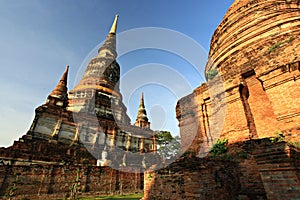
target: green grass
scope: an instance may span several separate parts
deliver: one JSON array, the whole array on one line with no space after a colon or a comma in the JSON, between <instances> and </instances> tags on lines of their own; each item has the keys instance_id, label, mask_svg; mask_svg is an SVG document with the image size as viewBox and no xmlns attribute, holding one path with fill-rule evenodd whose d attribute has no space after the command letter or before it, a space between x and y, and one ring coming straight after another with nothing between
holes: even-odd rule
<instances>
[{"instance_id":1,"label":"green grass","mask_svg":"<svg viewBox=\"0 0 300 200\"><path fill-rule=\"evenodd\" d=\"M143 194L128 194L126 195L121 195L105 196L101 196L85 197L80 197L77 199L84 200L140 200L143 196Z\"/></svg>"}]
</instances>

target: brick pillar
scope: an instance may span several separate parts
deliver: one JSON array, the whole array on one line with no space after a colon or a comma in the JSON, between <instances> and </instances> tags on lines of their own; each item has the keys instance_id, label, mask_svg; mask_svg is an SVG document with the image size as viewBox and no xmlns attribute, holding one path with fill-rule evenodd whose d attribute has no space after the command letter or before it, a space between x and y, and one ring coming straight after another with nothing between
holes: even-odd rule
<instances>
[{"instance_id":1,"label":"brick pillar","mask_svg":"<svg viewBox=\"0 0 300 200\"><path fill-rule=\"evenodd\" d=\"M111 144L110 143L111 148L114 148L116 144L116 137L117 133L116 135L117 131L116 129L113 129L112 133Z\"/></svg>"},{"instance_id":2,"label":"brick pillar","mask_svg":"<svg viewBox=\"0 0 300 200\"><path fill-rule=\"evenodd\" d=\"M127 137L126 150L128 151L130 149L131 145L131 137L129 134Z\"/></svg>"},{"instance_id":3,"label":"brick pillar","mask_svg":"<svg viewBox=\"0 0 300 200\"><path fill-rule=\"evenodd\" d=\"M157 150L156 139L156 135L154 135L152 139L153 143L153 150L156 151Z\"/></svg>"},{"instance_id":4,"label":"brick pillar","mask_svg":"<svg viewBox=\"0 0 300 200\"><path fill-rule=\"evenodd\" d=\"M53 138L58 137L59 132L61 127L62 121L62 119L59 119L56 124L54 129L52 133L52 137L55 137Z\"/></svg>"},{"instance_id":5,"label":"brick pillar","mask_svg":"<svg viewBox=\"0 0 300 200\"><path fill-rule=\"evenodd\" d=\"M280 122L276 119L272 105L266 92L263 87L262 83L253 75L253 76L246 78L245 81L249 91L249 97L247 101L252 113L257 133L257 137L261 138L273 136L274 132L275 132L279 130L283 127ZM282 91L277 91L280 92Z\"/></svg>"},{"instance_id":6,"label":"brick pillar","mask_svg":"<svg viewBox=\"0 0 300 200\"><path fill-rule=\"evenodd\" d=\"M75 135L74 136L73 143L78 143L79 141L79 135L81 127L81 124L77 124L76 127Z\"/></svg>"},{"instance_id":7,"label":"brick pillar","mask_svg":"<svg viewBox=\"0 0 300 200\"><path fill-rule=\"evenodd\" d=\"M144 146L145 142L143 137L141 140L140 147L140 152L143 153L144 151Z\"/></svg>"}]
</instances>

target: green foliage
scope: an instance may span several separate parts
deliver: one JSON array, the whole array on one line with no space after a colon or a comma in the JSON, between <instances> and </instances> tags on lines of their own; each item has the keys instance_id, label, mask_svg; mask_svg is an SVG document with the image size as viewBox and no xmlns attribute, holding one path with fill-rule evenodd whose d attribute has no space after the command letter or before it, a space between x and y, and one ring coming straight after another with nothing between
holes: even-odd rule
<instances>
[{"instance_id":1,"label":"green foliage","mask_svg":"<svg viewBox=\"0 0 300 200\"><path fill-rule=\"evenodd\" d=\"M225 153L226 154L221 155L221 159L224 161L229 161L233 160L233 156L229 154Z\"/></svg>"},{"instance_id":2,"label":"green foliage","mask_svg":"<svg viewBox=\"0 0 300 200\"><path fill-rule=\"evenodd\" d=\"M222 139L218 139L218 140L213 146L210 151L213 155L215 157L219 155L223 154L227 152L228 148L226 145L227 145L228 141L226 138L220 138Z\"/></svg>"},{"instance_id":3,"label":"green foliage","mask_svg":"<svg viewBox=\"0 0 300 200\"><path fill-rule=\"evenodd\" d=\"M279 47L283 45L291 42L294 41L295 38L293 36L289 37L287 40L283 41L280 41L273 45L268 49L268 54L269 54L274 51Z\"/></svg>"},{"instance_id":4,"label":"green foliage","mask_svg":"<svg viewBox=\"0 0 300 200\"><path fill-rule=\"evenodd\" d=\"M268 54L269 54L274 51L283 44L280 40L279 42L278 42L270 47L268 50Z\"/></svg>"},{"instance_id":5,"label":"green foliage","mask_svg":"<svg viewBox=\"0 0 300 200\"><path fill-rule=\"evenodd\" d=\"M157 144L158 146L157 151L160 156L164 159L169 159L177 155L180 151L181 150L180 137L178 136L173 137L169 131L159 131L157 135Z\"/></svg>"},{"instance_id":6,"label":"green foliage","mask_svg":"<svg viewBox=\"0 0 300 200\"><path fill-rule=\"evenodd\" d=\"M210 69L207 73L207 78L210 80L212 80L218 73L217 69L211 68L213 69Z\"/></svg>"},{"instance_id":7,"label":"green foliage","mask_svg":"<svg viewBox=\"0 0 300 200\"><path fill-rule=\"evenodd\" d=\"M12 185L14 186L9 187L8 191L5 196L8 197L9 200L13 198L12 197L16 196L16 192L17 188L16 189L15 184Z\"/></svg>"},{"instance_id":8,"label":"green foliage","mask_svg":"<svg viewBox=\"0 0 300 200\"><path fill-rule=\"evenodd\" d=\"M19 175L21 175L21 174L19 171L18 173L14 173L15 179L12 183L12 185L8 188L8 192L4 195L9 198L7 199L9 200L13 199L14 196L16 196L16 192L18 188L17 189L17 185L20 181L19 180Z\"/></svg>"},{"instance_id":9,"label":"green foliage","mask_svg":"<svg viewBox=\"0 0 300 200\"><path fill-rule=\"evenodd\" d=\"M292 36L287 40L285 41L288 43L289 43L293 41L294 41L295 38Z\"/></svg>"},{"instance_id":10,"label":"green foliage","mask_svg":"<svg viewBox=\"0 0 300 200\"><path fill-rule=\"evenodd\" d=\"M290 145L300 149L300 143L298 142L289 142Z\"/></svg>"},{"instance_id":11,"label":"green foliage","mask_svg":"<svg viewBox=\"0 0 300 200\"><path fill-rule=\"evenodd\" d=\"M80 191L81 180L80 175L80 169L77 169L76 172L76 177L73 183L70 188L70 197L69 199L73 200L77 200L78 198L78 194Z\"/></svg>"},{"instance_id":12,"label":"green foliage","mask_svg":"<svg viewBox=\"0 0 300 200\"><path fill-rule=\"evenodd\" d=\"M282 142L285 141L285 137L283 133L280 131L276 132L275 133L275 137L271 137L270 140L272 143Z\"/></svg>"},{"instance_id":13,"label":"green foliage","mask_svg":"<svg viewBox=\"0 0 300 200\"><path fill-rule=\"evenodd\" d=\"M190 110L192 111L189 111L189 114L193 117L195 117L195 115L194 111Z\"/></svg>"}]
</instances>

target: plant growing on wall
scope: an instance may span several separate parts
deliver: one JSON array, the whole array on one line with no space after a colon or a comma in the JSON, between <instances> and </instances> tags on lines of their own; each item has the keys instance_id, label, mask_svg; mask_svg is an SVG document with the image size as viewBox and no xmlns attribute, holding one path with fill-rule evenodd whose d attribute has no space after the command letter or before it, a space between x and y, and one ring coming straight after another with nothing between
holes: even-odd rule
<instances>
[{"instance_id":1,"label":"plant growing on wall","mask_svg":"<svg viewBox=\"0 0 300 200\"><path fill-rule=\"evenodd\" d=\"M298 142L288 142L288 144L292 145L292 146L300 149L300 143Z\"/></svg>"},{"instance_id":2,"label":"plant growing on wall","mask_svg":"<svg viewBox=\"0 0 300 200\"><path fill-rule=\"evenodd\" d=\"M210 153L212 153L215 158L217 156L223 154L227 152L228 148L226 145L227 145L228 141L226 138L220 138L222 139L218 139L218 140L213 146L210 151Z\"/></svg>"},{"instance_id":3,"label":"plant growing on wall","mask_svg":"<svg viewBox=\"0 0 300 200\"><path fill-rule=\"evenodd\" d=\"M80 169L77 169L76 172L76 177L74 181L74 182L70 188L70 198L68 199L74 200L78 199L78 194L80 191L81 180L80 175Z\"/></svg>"},{"instance_id":4,"label":"plant growing on wall","mask_svg":"<svg viewBox=\"0 0 300 200\"><path fill-rule=\"evenodd\" d=\"M281 142L285 141L285 137L283 133L284 132L279 131L277 132L275 132L275 136L270 138L270 141L273 143Z\"/></svg>"},{"instance_id":5,"label":"plant growing on wall","mask_svg":"<svg viewBox=\"0 0 300 200\"><path fill-rule=\"evenodd\" d=\"M207 71L207 76L208 80L212 80L218 73L217 69L211 68L211 69Z\"/></svg>"},{"instance_id":6,"label":"plant growing on wall","mask_svg":"<svg viewBox=\"0 0 300 200\"><path fill-rule=\"evenodd\" d=\"M283 44L282 43L280 40L279 42L278 42L270 47L268 50L268 54L269 54L274 51Z\"/></svg>"},{"instance_id":7,"label":"plant growing on wall","mask_svg":"<svg viewBox=\"0 0 300 200\"><path fill-rule=\"evenodd\" d=\"M5 196L8 197L8 200L12 200L14 196L16 196L17 187L16 186L18 182L19 184L19 177L20 173L16 173L14 174L15 178L15 179L12 183L12 184L8 189L8 191Z\"/></svg>"},{"instance_id":8,"label":"plant growing on wall","mask_svg":"<svg viewBox=\"0 0 300 200\"><path fill-rule=\"evenodd\" d=\"M189 113L192 117L195 117L195 115L194 111L190 110Z\"/></svg>"},{"instance_id":9,"label":"plant growing on wall","mask_svg":"<svg viewBox=\"0 0 300 200\"><path fill-rule=\"evenodd\" d=\"M288 40L283 41L279 41L273 45L268 49L268 54L269 54L274 51L278 48L284 45L292 42L293 40L294 42L294 37L292 36L287 39Z\"/></svg>"}]
</instances>

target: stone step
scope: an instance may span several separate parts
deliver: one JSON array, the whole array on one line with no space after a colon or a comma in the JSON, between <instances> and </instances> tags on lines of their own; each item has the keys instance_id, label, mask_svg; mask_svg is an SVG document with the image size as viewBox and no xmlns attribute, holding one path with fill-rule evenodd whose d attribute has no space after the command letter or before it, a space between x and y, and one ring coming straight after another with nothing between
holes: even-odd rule
<instances>
[{"instance_id":1,"label":"stone step","mask_svg":"<svg viewBox=\"0 0 300 200\"><path fill-rule=\"evenodd\" d=\"M269 162L273 163L288 162L290 161L290 157L289 157L287 152L285 151L273 151L275 152L270 152L262 153L254 155L255 159L256 159L257 163L264 163Z\"/></svg>"},{"instance_id":2,"label":"stone step","mask_svg":"<svg viewBox=\"0 0 300 200\"><path fill-rule=\"evenodd\" d=\"M279 152L286 152L286 150L285 146L266 146L263 148L257 149L252 152L253 155L268 154L268 153Z\"/></svg>"},{"instance_id":3,"label":"stone step","mask_svg":"<svg viewBox=\"0 0 300 200\"><path fill-rule=\"evenodd\" d=\"M285 157L278 157L276 158L270 158L262 159L258 161L257 162L258 165L265 164L280 164L284 163L282 164L286 163L288 164L290 163L290 159Z\"/></svg>"}]
</instances>

